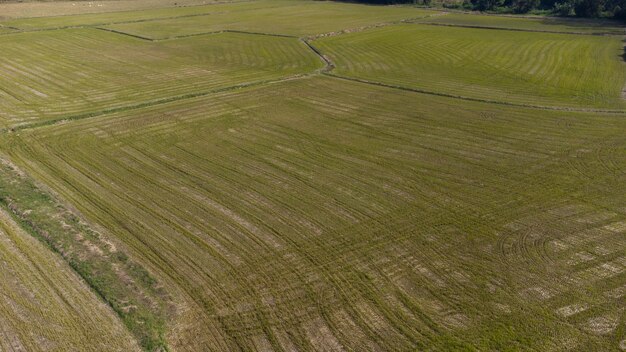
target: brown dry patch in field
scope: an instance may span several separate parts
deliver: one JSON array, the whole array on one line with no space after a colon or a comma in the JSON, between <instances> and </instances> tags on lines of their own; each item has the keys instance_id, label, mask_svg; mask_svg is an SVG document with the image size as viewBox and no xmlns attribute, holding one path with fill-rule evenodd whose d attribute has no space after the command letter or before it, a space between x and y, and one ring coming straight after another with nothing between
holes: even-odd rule
<instances>
[{"instance_id":1,"label":"brown dry patch in field","mask_svg":"<svg viewBox=\"0 0 626 352\"><path fill-rule=\"evenodd\" d=\"M557 314L561 316L566 318L579 313L583 312L588 309L588 305L580 303L575 303L577 304L574 304L559 308L556 311Z\"/></svg>"},{"instance_id":2,"label":"brown dry patch in field","mask_svg":"<svg viewBox=\"0 0 626 352\"><path fill-rule=\"evenodd\" d=\"M584 328L588 331L594 334L599 335L606 335L612 333L617 327L619 322L619 318L614 315L606 315L608 316L603 316L591 318L584 324Z\"/></svg>"}]
</instances>

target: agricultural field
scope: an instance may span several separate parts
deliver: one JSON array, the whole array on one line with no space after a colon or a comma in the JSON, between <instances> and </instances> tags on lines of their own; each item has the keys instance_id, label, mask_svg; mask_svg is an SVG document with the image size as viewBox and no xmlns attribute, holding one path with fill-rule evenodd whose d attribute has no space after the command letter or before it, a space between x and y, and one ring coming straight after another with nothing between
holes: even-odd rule
<instances>
[{"instance_id":1,"label":"agricultural field","mask_svg":"<svg viewBox=\"0 0 626 352\"><path fill-rule=\"evenodd\" d=\"M485 15L467 14L451 13L444 16L429 17L419 22L424 23L457 26L498 29L506 29L543 32L589 34L599 35L601 34L624 35L626 30L618 21L604 20L570 19L565 20L556 18L523 17Z\"/></svg>"},{"instance_id":2,"label":"agricultural field","mask_svg":"<svg viewBox=\"0 0 626 352\"><path fill-rule=\"evenodd\" d=\"M155 39L165 39L173 37L187 36L210 31L231 30L297 36L303 36L328 33L345 29L357 28L381 22L406 21L427 18L440 14L436 12L414 8L390 7L377 8L373 6L348 6L342 4L323 2L312 2L304 6L290 6L262 8L244 12L228 12L211 16L198 16L139 22L113 24L106 27L117 31Z\"/></svg>"},{"instance_id":3,"label":"agricultural field","mask_svg":"<svg viewBox=\"0 0 626 352\"><path fill-rule=\"evenodd\" d=\"M271 80L311 72L322 67L323 62L301 42L296 39L231 33L156 43L91 28L60 31L22 33L17 35L0 36L3 53L0 62L0 123L4 128L54 119L70 119L108 109L118 109L174 97L201 94L222 88ZM111 51L102 53L103 44ZM28 51L28 58L22 55Z\"/></svg>"},{"instance_id":4,"label":"agricultural field","mask_svg":"<svg viewBox=\"0 0 626 352\"><path fill-rule=\"evenodd\" d=\"M0 210L0 256L1 260L0 283L0 351L74 350L78 346L82 346L84 351L140 351L139 347L131 335L109 307L97 297L73 270L58 257L19 226L5 210Z\"/></svg>"},{"instance_id":5,"label":"agricultural field","mask_svg":"<svg viewBox=\"0 0 626 352\"><path fill-rule=\"evenodd\" d=\"M114 4L101 11L73 11L65 2L49 17L33 3L12 4L13 16L0 24L0 104L0 267L0 351L115 351L625 351L626 345L626 108L621 93L626 80L620 27L612 22L525 19L448 13L405 6L372 6L335 2L268 0L206 4L149 0Z\"/></svg>"},{"instance_id":6,"label":"agricultural field","mask_svg":"<svg viewBox=\"0 0 626 352\"><path fill-rule=\"evenodd\" d=\"M260 29L264 32L272 32L272 26L277 26L275 30L287 30L290 34L299 33L306 29L321 33L388 21L396 21L421 18L437 12L405 7L382 7L314 1L309 2L286 0L262 0L225 3L217 3L208 5L171 8L160 8L142 11L137 11L34 18L21 18L5 21L4 24L26 30L33 30L88 26L99 26L138 23L145 23L161 20L166 21L163 25L178 30L177 34L202 33L219 29L239 29L243 26ZM148 24L148 29L155 29ZM265 26L271 26L268 30Z\"/></svg>"},{"instance_id":7,"label":"agricultural field","mask_svg":"<svg viewBox=\"0 0 626 352\"><path fill-rule=\"evenodd\" d=\"M122 0L108 1L104 0L102 1L61 1L39 2L0 2L0 19L5 19L27 18L74 15L79 15L95 13L118 12L144 10L159 8L168 8L194 6L212 4L217 1L205 0L144 0L140 1L128 0Z\"/></svg>"},{"instance_id":8,"label":"agricultural field","mask_svg":"<svg viewBox=\"0 0 626 352\"><path fill-rule=\"evenodd\" d=\"M589 36L497 30L437 26L414 24L403 24L321 39L313 43L336 64L333 74L428 92L497 102L539 106L571 106L616 109L623 109L626 105L622 97L622 91L626 77L626 67L620 58L623 53L623 39L619 36Z\"/></svg>"}]
</instances>

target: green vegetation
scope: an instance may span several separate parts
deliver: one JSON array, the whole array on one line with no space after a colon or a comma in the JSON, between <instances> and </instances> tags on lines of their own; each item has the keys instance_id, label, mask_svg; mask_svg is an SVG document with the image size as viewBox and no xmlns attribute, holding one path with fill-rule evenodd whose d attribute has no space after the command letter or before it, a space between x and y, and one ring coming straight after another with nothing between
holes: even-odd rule
<instances>
[{"instance_id":1,"label":"green vegetation","mask_svg":"<svg viewBox=\"0 0 626 352\"><path fill-rule=\"evenodd\" d=\"M100 25L122 22L147 21L162 18L160 19L184 16L201 16L216 13L235 11L241 10L246 11L256 8L260 8L282 4L288 4L284 1L278 0L262 1L252 3L248 2L236 2L224 4L216 4L201 6L197 6L170 8L161 8L139 11L129 11L105 13L64 16L56 16L33 18L18 18L5 21L4 24L20 28L24 30L48 29L74 27Z\"/></svg>"},{"instance_id":2,"label":"green vegetation","mask_svg":"<svg viewBox=\"0 0 626 352\"><path fill-rule=\"evenodd\" d=\"M624 28L619 22L606 20L570 19L565 19L550 17L520 17L487 15L465 14L450 14L443 16L430 17L420 22L460 26L490 28L495 28L521 30L545 32L555 32L589 34L606 34L623 35L626 33Z\"/></svg>"},{"instance_id":3,"label":"green vegetation","mask_svg":"<svg viewBox=\"0 0 626 352\"><path fill-rule=\"evenodd\" d=\"M321 39L313 43L336 64L335 74L430 92L490 101L530 105L570 106L619 109L625 106L621 93L626 77L626 67L619 57L623 52L622 38L615 36L587 36L495 30L407 24L388 27Z\"/></svg>"},{"instance_id":4,"label":"green vegetation","mask_svg":"<svg viewBox=\"0 0 626 352\"><path fill-rule=\"evenodd\" d=\"M144 0L138 1L134 0L96 1L58 1L16 2L9 0L0 0L0 20L7 19L43 17L90 14L95 13L121 12L126 11L149 10L160 8L167 8L171 9L176 7L206 5L212 3L212 1L206 0Z\"/></svg>"},{"instance_id":5,"label":"green vegetation","mask_svg":"<svg viewBox=\"0 0 626 352\"><path fill-rule=\"evenodd\" d=\"M321 60L297 39L246 35L231 33L156 43L95 29L74 29L63 31L35 32L0 37L0 45L3 49L0 64L3 68L0 83L0 123L5 127L15 127L23 124L55 119L72 119L108 109L121 109L131 105L157 101L161 99L204 93L239 84L257 83L314 71L322 66ZM30 54L24 59L25 51ZM103 53L103 44L107 49Z\"/></svg>"},{"instance_id":6,"label":"green vegetation","mask_svg":"<svg viewBox=\"0 0 626 352\"><path fill-rule=\"evenodd\" d=\"M0 350L292 351L615 351L626 348L626 207L626 107L621 94L626 77L621 37L537 32L621 33L615 22L526 19L440 13L407 7L381 7L342 3L268 0L169 8L165 0L149 0L159 5L149 10L17 19L0 22L20 29L0 36L0 268L0 323ZM43 13L31 4L17 4L33 16Z\"/></svg>"},{"instance_id":7,"label":"green vegetation","mask_svg":"<svg viewBox=\"0 0 626 352\"><path fill-rule=\"evenodd\" d=\"M0 291L3 295L0 299L0 351L37 351L50 350L69 351L81 346L81 350L88 351L118 350L123 351L138 351L139 347L115 315L62 260L27 233L2 209L0 213L0 257L2 261L0 273ZM3 182L6 175L3 171Z\"/></svg>"},{"instance_id":8,"label":"green vegetation","mask_svg":"<svg viewBox=\"0 0 626 352\"><path fill-rule=\"evenodd\" d=\"M209 16L193 17L184 17L165 20L117 24L106 27L120 31L151 38L158 39L196 34L208 31L231 30L300 36L327 33L344 29L357 28L375 23L397 21L420 18L435 14L436 12L414 8L404 7L384 7L364 6L327 2L311 2L304 5L291 2L289 6L261 8L244 12L227 12Z\"/></svg>"},{"instance_id":9,"label":"green vegetation","mask_svg":"<svg viewBox=\"0 0 626 352\"><path fill-rule=\"evenodd\" d=\"M47 192L36 185L30 178L8 162L3 160L0 166L0 203L5 209L0 211L0 220L4 221L7 217L6 211L12 214L22 226L60 255L86 282L121 318L130 331L134 333L142 346L150 351L164 346L165 323L168 313L174 309L163 289L157 286L156 280L139 265L131 260L115 243L87 225L73 212L57 201ZM65 326L71 335L82 330ZM87 308L95 304L95 295L92 302L80 308ZM43 265L36 268L40 272L46 269ZM106 334L103 340L99 345L106 345ZM29 330L22 328L21 333Z\"/></svg>"},{"instance_id":10,"label":"green vegetation","mask_svg":"<svg viewBox=\"0 0 626 352\"><path fill-rule=\"evenodd\" d=\"M582 18L612 18L622 20L626 19L626 0L464 0L461 2L454 2L447 4L444 2L443 6L454 8L462 8L467 10L484 11L500 13L513 13L520 14L529 13L550 14L558 16L567 17L574 16ZM422 0L426 3L430 0Z\"/></svg>"},{"instance_id":11,"label":"green vegetation","mask_svg":"<svg viewBox=\"0 0 626 352\"><path fill-rule=\"evenodd\" d=\"M283 0L262 0L253 2L244 2L164 9L70 16L18 19L6 21L5 24L27 30L50 28L64 28L74 26L88 26L118 24L127 24L133 29L132 23L144 23L148 30L159 30L160 24L149 24L155 20L164 20L163 26L171 27L169 34L192 34L224 29L255 30L268 33L277 32L285 34L316 33L321 33L360 26L371 23L422 17L435 12L415 8L399 7L376 7L337 3L312 1L308 2Z\"/></svg>"},{"instance_id":12,"label":"green vegetation","mask_svg":"<svg viewBox=\"0 0 626 352\"><path fill-rule=\"evenodd\" d=\"M614 328L624 301L609 296L625 284L623 254L625 213L621 210L624 157L626 119L620 116L520 109L425 95L328 78L310 78L197 98L9 134L3 147L17 163L76 205L90 220L107 229L149 267L183 303L182 328L171 342L184 341L188 349L252 349L266 345L320 350L326 348L365 349L376 346L399 350L432 346L498 350L511 345L539 351L566 341L588 351L604 351L613 348L622 333ZM578 303L587 307L581 315L559 313ZM606 319L611 323L595 328L594 319ZM580 255L594 259L573 264Z\"/></svg>"}]
</instances>

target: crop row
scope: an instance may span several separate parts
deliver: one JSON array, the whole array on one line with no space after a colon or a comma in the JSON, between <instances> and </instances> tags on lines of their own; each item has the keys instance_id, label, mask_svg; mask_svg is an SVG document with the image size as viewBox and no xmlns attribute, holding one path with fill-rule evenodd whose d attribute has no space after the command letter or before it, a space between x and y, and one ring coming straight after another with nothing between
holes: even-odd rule
<instances>
[{"instance_id":1,"label":"crop row","mask_svg":"<svg viewBox=\"0 0 626 352\"><path fill-rule=\"evenodd\" d=\"M564 205L585 202L589 215L611 206L612 215L588 226L618 226L625 214L618 206L625 159L618 156L626 141L613 131L626 127L621 116L539 111L428 96L323 77L314 77L228 92L4 135L3 147L20 166L57 191L94 222L128 247L132 256L148 267L176 300L180 314L170 325L169 344L177 350L296 348L304 350L344 349L355 350L434 348L476 348L493 351L511 347L510 340L526 348L545 349L567 340L590 351L615 348L623 337L620 329L584 329L606 318L612 324L623 324L623 318L607 311L613 301L597 301L598 309L576 326L562 314L571 279L587 280L582 268L567 266L568 257L584 249L575 247L561 256L543 244L563 238L572 214L560 212ZM625 276L618 272L592 282L599 292L620 289ZM527 264L547 257L558 263L552 270L539 264L530 272ZM538 241L527 227L546 226ZM618 268L619 255L602 259ZM623 239L612 231L611 240L623 247ZM562 297L547 305L543 297ZM589 148L589 153L577 155L580 148ZM555 289L543 286L553 281Z\"/></svg>"}]
</instances>

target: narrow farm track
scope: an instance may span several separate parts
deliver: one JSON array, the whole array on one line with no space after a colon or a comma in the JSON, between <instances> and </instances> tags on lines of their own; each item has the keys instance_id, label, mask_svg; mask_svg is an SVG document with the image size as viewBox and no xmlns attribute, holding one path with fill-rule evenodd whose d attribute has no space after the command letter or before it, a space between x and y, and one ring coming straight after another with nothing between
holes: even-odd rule
<instances>
[{"instance_id":1,"label":"narrow farm track","mask_svg":"<svg viewBox=\"0 0 626 352\"><path fill-rule=\"evenodd\" d=\"M533 337L522 344L530 349L543 349L566 341L588 350L612 349L621 332L611 327L620 302L602 297L625 284L621 260L614 251L588 267L570 267L570 256L610 239L616 248L624 245L619 225L626 214L617 212L602 216L599 200L609 204L620 198L613 188L625 175L608 173L600 183L570 168L571 150L600 142L625 122L618 116L543 111L539 120L534 109L523 109L415 94L320 76L230 91L55 125L6 134L4 148L19 165L57 191L95 223L111 231L178 299L181 315L171 326L170 344L175 350L219 349L277 349L332 350L448 348L459 346L500 350L497 335ZM566 236L593 230L607 227L602 238L559 251L559 241L566 243ZM569 315L566 305L588 304L585 316ZM597 292L580 302L580 287ZM595 323L607 320L609 331L594 330ZM592 174L603 173L584 162L579 167ZM586 213L564 209L562 204L585 208ZM579 203L588 191L596 202ZM624 145L624 139L615 136L611 145ZM566 114L569 121L566 132L560 123ZM585 282L596 271L602 276ZM623 159L611 159L618 169Z\"/></svg>"}]
</instances>

